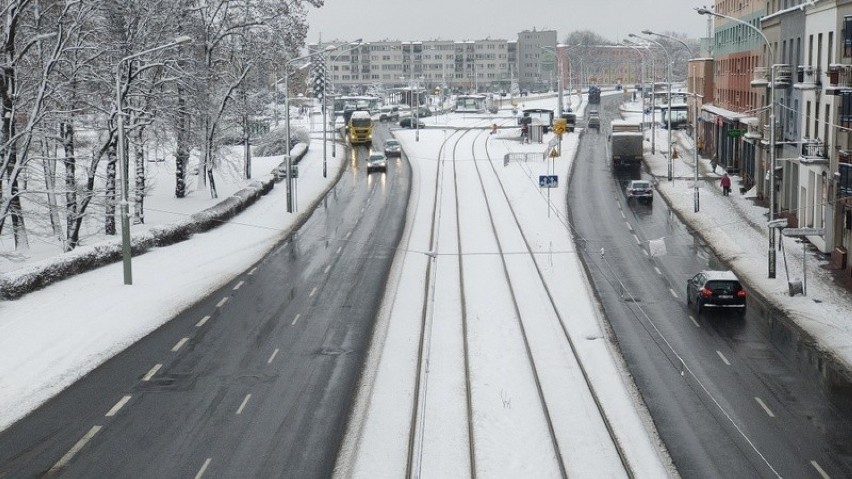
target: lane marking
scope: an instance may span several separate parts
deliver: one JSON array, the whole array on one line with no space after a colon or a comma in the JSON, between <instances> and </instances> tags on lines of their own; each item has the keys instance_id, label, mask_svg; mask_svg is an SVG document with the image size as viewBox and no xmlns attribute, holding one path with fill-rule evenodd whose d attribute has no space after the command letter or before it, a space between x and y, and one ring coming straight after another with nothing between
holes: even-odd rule
<instances>
[{"instance_id":1,"label":"lane marking","mask_svg":"<svg viewBox=\"0 0 852 479\"><path fill-rule=\"evenodd\" d=\"M670 288L669 289L669 290L671 294L674 298L678 298L678 296L674 290Z\"/></svg>"},{"instance_id":2,"label":"lane marking","mask_svg":"<svg viewBox=\"0 0 852 479\"><path fill-rule=\"evenodd\" d=\"M700 328L700 325L692 315L688 315L689 318L693 323L696 327Z\"/></svg>"},{"instance_id":3,"label":"lane marking","mask_svg":"<svg viewBox=\"0 0 852 479\"><path fill-rule=\"evenodd\" d=\"M345 237L347 239L349 239L352 233L351 231L347 233Z\"/></svg>"},{"instance_id":4,"label":"lane marking","mask_svg":"<svg viewBox=\"0 0 852 479\"><path fill-rule=\"evenodd\" d=\"M331 265L327 265L324 271L325 274L326 272L326 274L330 271L331 267Z\"/></svg>"},{"instance_id":5,"label":"lane marking","mask_svg":"<svg viewBox=\"0 0 852 479\"><path fill-rule=\"evenodd\" d=\"M210 319L210 315L206 315L197 322L195 326L197 327L201 327L202 326Z\"/></svg>"},{"instance_id":6,"label":"lane marking","mask_svg":"<svg viewBox=\"0 0 852 479\"><path fill-rule=\"evenodd\" d=\"M248 273L248 275L254 275L254 274L258 268L257 267L253 267Z\"/></svg>"},{"instance_id":7,"label":"lane marking","mask_svg":"<svg viewBox=\"0 0 852 479\"><path fill-rule=\"evenodd\" d=\"M635 234L633 234L633 236L637 244L641 246L641 242L637 235Z\"/></svg>"},{"instance_id":8,"label":"lane marking","mask_svg":"<svg viewBox=\"0 0 852 479\"><path fill-rule=\"evenodd\" d=\"M177 352L189 339L188 337L184 337L175 344L171 351L173 352Z\"/></svg>"},{"instance_id":9,"label":"lane marking","mask_svg":"<svg viewBox=\"0 0 852 479\"><path fill-rule=\"evenodd\" d=\"M107 417L112 417L131 399L131 395L125 395L104 415Z\"/></svg>"},{"instance_id":10,"label":"lane marking","mask_svg":"<svg viewBox=\"0 0 852 479\"><path fill-rule=\"evenodd\" d=\"M764 409L768 416L774 418L775 416L774 414L768 406L758 397L754 397L754 398L763 409Z\"/></svg>"},{"instance_id":11,"label":"lane marking","mask_svg":"<svg viewBox=\"0 0 852 479\"><path fill-rule=\"evenodd\" d=\"M216 306L217 308L221 308L229 299L229 297L224 297L218 302Z\"/></svg>"},{"instance_id":12,"label":"lane marking","mask_svg":"<svg viewBox=\"0 0 852 479\"><path fill-rule=\"evenodd\" d=\"M276 348L268 359L267 364L271 364L271 363L279 352L279 348Z\"/></svg>"},{"instance_id":13,"label":"lane marking","mask_svg":"<svg viewBox=\"0 0 852 479\"><path fill-rule=\"evenodd\" d=\"M338 248L336 252L336 254L340 254L342 250L342 246L338 247Z\"/></svg>"},{"instance_id":14,"label":"lane marking","mask_svg":"<svg viewBox=\"0 0 852 479\"><path fill-rule=\"evenodd\" d=\"M76 443L72 447L60 460L51 467L47 474L48 476L52 476L67 465L71 460L103 427L99 425L95 425Z\"/></svg>"},{"instance_id":15,"label":"lane marking","mask_svg":"<svg viewBox=\"0 0 852 479\"><path fill-rule=\"evenodd\" d=\"M200 469L195 476L195 479L200 479L202 478L212 459L212 458L207 457Z\"/></svg>"},{"instance_id":16,"label":"lane marking","mask_svg":"<svg viewBox=\"0 0 852 479\"><path fill-rule=\"evenodd\" d=\"M250 393L246 395L246 396L236 412L237 415L240 415L250 399L252 395Z\"/></svg>"},{"instance_id":17,"label":"lane marking","mask_svg":"<svg viewBox=\"0 0 852 479\"><path fill-rule=\"evenodd\" d=\"M626 216L623 210L621 211L620 212L624 220L626 220L627 217Z\"/></svg>"},{"instance_id":18,"label":"lane marking","mask_svg":"<svg viewBox=\"0 0 852 479\"><path fill-rule=\"evenodd\" d=\"M309 295L309 297L313 297L317 291L317 287L314 287L311 291Z\"/></svg>"},{"instance_id":19,"label":"lane marking","mask_svg":"<svg viewBox=\"0 0 852 479\"><path fill-rule=\"evenodd\" d=\"M658 275L662 275L662 274L661 270L657 267L655 265L654 269L655 271Z\"/></svg>"},{"instance_id":20,"label":"lane marking","mask_svg":"<svg viewBox=\"0 0 852 479\"><path fill-rule=\"evenodd\" d=\"M155 364L145 375L142 379L142 381L150 381L151 378L161 369L162 365L163 364Z\"/></svg>"},{"instance_id":21,"label":"lane marking","mask_svg":"<svg viewBox=\"0 0 852 479\"><path fill-rule=\"evenodd\" d=\"M632 232L633 231L633 227L626 221L625 220L626 227L627 225L628 230Z\"/></svg>"},{"instance_id":22,"label":"lane marking","mask_svg":"<svg viewBox=\"0 0 852 479\"><path fill-rule=\"evenodd\" d=\"M649 252L647 250L643 249L642 250L645 256L650 256Z\"/></svg>"},{"instance_id":23,"label":"lane marking","mask_svg":"<svg viewBox=\"0 0 852 479\"><path fill-rule=\"evenodd\" d=\"M299 319L301 315L299 312L295 317L291 324L291 325L295 325L296 323Z\"/></svg>"},{"instance_id":24,"label":"lane marking","mask_svg":"<svg viewBox=\"0 0 852 479\"><path fill-rule=\"evenodd\" d=\"M244 283L244 281L241 281L235 285L233 289L234 291L239 290Z\"/></svg>"},{"instance_id":25,"label":"lane marking","mask_svg":"<svg viewBox=\"0 0 852 479\"><path fill-rule=\"evenodd\" d=\"M731 364L727 358L726 358L722 352L717 350L716 352L723 362L728 366L732 365Z\"/></svg>"},{"instance_id":26,"label":"lane marking","mask_svg":"<svg viewBox=\"0 0 852 479\"><path fill-rule=\"evenodd\" d=\"M820 466L815 460L811 460L810 462L812 466L816 469L823 479L830 479L830 477Z\"/></svg>"}]
</instances>

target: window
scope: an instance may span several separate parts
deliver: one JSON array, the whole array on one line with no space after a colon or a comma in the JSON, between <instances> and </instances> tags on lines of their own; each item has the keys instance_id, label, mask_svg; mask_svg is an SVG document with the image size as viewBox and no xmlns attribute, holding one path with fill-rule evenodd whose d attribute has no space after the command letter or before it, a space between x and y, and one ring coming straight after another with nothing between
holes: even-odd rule
<instances>
[{"instance_id":1,"label":"window","mask_svg":"<svg viewBox=\"0 0 852 479\"><path fill-rule=\"evenodd\" d=\"M852 57L852 15L844 17L842 34L843 36L843 57Z\"/></svg>"},{"instance_id":2,"label":"window","mask_svg":"<svg viewBox=\"0 0 852 479\"><path fill-rule=\"evenodd\" d=\"M842 91L840 94L840 105L839 116L840 126L843 128L852 129L852 91Z\"/></svg>"},{"instance_id":3,"label":"window","mask_svg":"<svg viewBox=\"0 0 852 479\"><path fill-rule=\"evenodd\" d=\"M838 193L841 198L848 197L852 197L852 164L848 163L839 163L839 170L840 176L838 188Z\"/></svg>"}]
</instances>

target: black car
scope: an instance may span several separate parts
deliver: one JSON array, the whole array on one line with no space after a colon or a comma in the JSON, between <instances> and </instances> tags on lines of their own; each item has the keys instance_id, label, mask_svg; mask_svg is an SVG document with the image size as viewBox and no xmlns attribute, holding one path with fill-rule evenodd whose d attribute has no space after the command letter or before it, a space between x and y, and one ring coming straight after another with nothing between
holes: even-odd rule
<instances>
[{"instance_id":1,"label":"black car","mask_svg":"<svg viewBox=\"0 0 852 479\"><path fill-rule=\"evenodd\" d=\"M407 128L417 128L422 129L426 126L423 122L417 121L410 117L402 119L399 123L400 127Z\"/></svg>"},{"instance_id":2,"label":"black car","mask_svg":"<svg viewBox=\"0 0 852 479\"><path fill-rule=\"evenodd\" d=\"M700 272L687 281L687 303L695 305L696 314L700 314L706 307L712 307L736 310L745 315L747 293L734 273L730 271L708 271Z\"/></svg>"}]
</instances>

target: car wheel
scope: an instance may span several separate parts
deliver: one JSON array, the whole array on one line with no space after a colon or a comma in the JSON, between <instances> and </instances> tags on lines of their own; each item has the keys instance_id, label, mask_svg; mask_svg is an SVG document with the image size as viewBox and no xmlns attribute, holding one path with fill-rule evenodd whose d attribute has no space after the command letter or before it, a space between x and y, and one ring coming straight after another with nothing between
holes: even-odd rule
<instances>
[{"instance_id":1,"label":"car wheel","mask_svg":"<svg viewBox=\"0 0 852 479\"><path fill-rule=\"evenodd\" d=\"M692 304L692 298L688 287L686 293L687 300L687 304L690 305Z\"/></svg>"}]
</instances>

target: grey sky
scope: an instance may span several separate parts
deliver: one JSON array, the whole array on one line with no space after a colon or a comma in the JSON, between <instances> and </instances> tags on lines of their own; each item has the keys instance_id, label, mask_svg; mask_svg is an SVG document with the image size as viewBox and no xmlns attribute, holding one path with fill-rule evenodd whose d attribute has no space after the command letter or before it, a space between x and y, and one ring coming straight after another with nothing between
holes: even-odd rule
<instances>
[{"instance_id":1,"label":"grey sky","mask_svg":"<svg viewBox=\"0 0 852 479\"><path fill-rule=\"evenodd\" d=\"M576 30L592 30L613 41L619 41L631 33L638 33L645 29L661 32L678 32L696 38L706 35L706 19L695 12L694 7L714 4L712 0L409 0L325 0L325 6L319 9L312 8L308 18L310 25L308 42L316 42L321 37L324 41L362 39L366 41L391 40L471 40L488 38L512 40L517 38L517 33L526 29L557 30L560 41L569 33Z\"/></svg>"}]
</instances>

